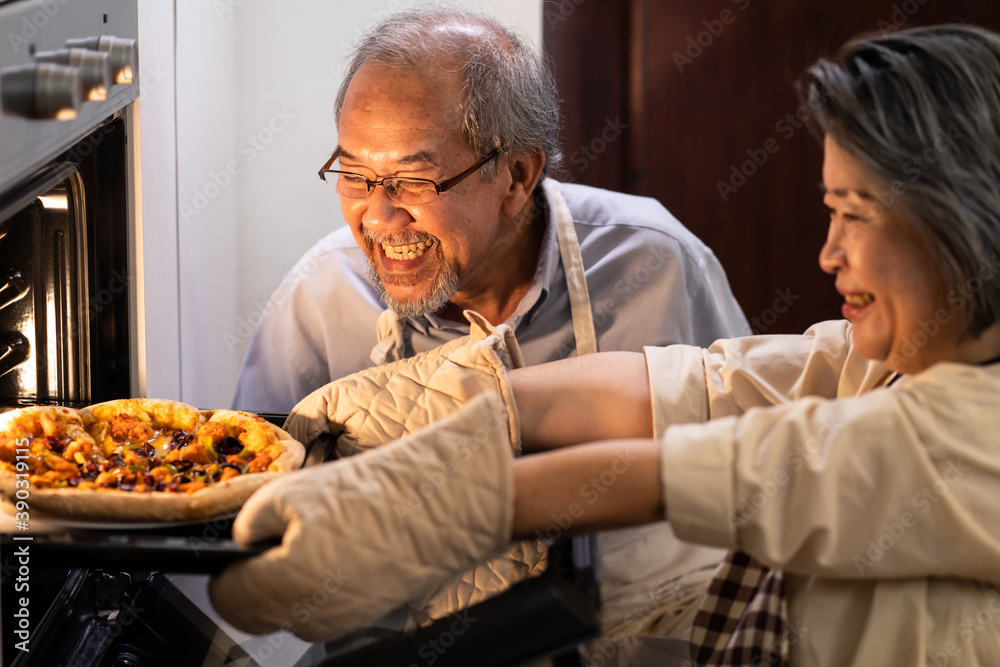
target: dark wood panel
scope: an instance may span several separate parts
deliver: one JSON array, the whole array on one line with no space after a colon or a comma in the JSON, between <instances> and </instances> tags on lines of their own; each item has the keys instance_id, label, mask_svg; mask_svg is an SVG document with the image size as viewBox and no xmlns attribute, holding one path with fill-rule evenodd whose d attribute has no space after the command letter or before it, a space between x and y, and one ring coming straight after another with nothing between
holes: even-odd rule
<instances>
[{"instance_id":1,"label":"dark wood panel","mask_svg":"<svg viewBox=\"0 0 1000 667\"><path fill-rule=\"evenodd\" d=\"M573 175L568 180L583 183L603 183L605 187L624 190L628 186L622 171L627 155L619 125L627 122L629 112L627 51L629 40L628 14L618 2L596 2L592 0L565 0L560 3L547 3L543 18L545 35L560 35L559 48L548 52L556 74L565 122L563 142L566 172Z\"/></svg>"},{"instance_id":2,"label":"dark wood panel","mask_svg":"<svg viewBox=\"0 0 1000 667\"><path fill-rule=\"evenodd\" d=\"M799 333L815 321L839 317L839 299L832 287L832 279L818 269L817 256L826 234L826 217L818 192L822 154L820 143L802 125L809 109L799 106L793 85L798 74L819 56L830 54L847 39L859 33L954 21L975 23L1000 30L1000 3L983 0L909 0L888 2L793 0L564 0L545 4L544 38L564 103L566 180L656 197L714 250L726 269L736 295L757 332Z\"/></svg>"}]
</instances>

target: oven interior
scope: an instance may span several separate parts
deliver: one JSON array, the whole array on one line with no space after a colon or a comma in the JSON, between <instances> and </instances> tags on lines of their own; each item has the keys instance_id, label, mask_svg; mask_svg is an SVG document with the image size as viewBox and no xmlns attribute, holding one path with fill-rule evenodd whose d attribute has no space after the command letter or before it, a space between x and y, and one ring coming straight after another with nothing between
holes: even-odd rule
<instances>
[{"instance_id":1,"label":"oven interior","mask_svg":"<svg viewBox=\"0 0 1000 667\"><path fill-rule=\"evenodd\" d=\"M35 404L83 405L130 395L130 379L133 373L130 351L128 224L125 193L126 135L122 117L107 122L0 200L0 367L0 405L7 407Z\"/></svg>"}]
</instances>

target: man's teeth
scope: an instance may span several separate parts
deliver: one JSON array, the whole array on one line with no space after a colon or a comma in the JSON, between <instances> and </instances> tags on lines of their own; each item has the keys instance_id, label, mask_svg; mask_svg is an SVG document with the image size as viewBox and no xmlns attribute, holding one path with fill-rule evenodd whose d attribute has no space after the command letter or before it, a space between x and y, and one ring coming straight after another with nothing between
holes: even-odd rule
<instances>
[{"instance_id":1,"label":"man's teeth","mask_svg":"<svg viewBox=\"0 0 1000 667\"><path fill-rule=\"evenodd\" d=\"M874 296L868 293L860 294L845 295L845 300L847 304L856 307L863 307L874 301Z\"/></svg>"},{"instance_id":2,"label":"man's teeth","mask_svg":"<svg viewBox=\"0 0 1000 667\"><path fill-rule=\"evenodd\" d=\"M421 242L401 245L392 245L384 243L381 244L386 255L389 259L400 260L414 259L423 255L426 250L430 248L433 242L429 241L419 241Z\"/></svg>"}]
</instances>

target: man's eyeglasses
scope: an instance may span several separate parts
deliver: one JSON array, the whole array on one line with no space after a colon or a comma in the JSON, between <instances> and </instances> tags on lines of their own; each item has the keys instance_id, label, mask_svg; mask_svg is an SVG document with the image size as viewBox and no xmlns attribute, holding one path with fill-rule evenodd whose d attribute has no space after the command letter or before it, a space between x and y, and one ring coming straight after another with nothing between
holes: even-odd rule
<instances>
[{"instance_id":1,"label":"man's eyeglasses","mask_svg":"<svg viewBox=\"0 0 1000 667\"><path fill-rule=\"evenodd\" d=\"M428 179L389 177L376 180L371 180L357 173L328 169L337 157L331 157L319 171L319 177L330 185L339 195L354 199L363 199L370 195L375 186L381 185L390 199L404 205L419 205L431 203L442 193L453 187L496 157L500 152L498 148L466 170L454 177L440 182L436 182Z\"/></svg>"}]
</instances>

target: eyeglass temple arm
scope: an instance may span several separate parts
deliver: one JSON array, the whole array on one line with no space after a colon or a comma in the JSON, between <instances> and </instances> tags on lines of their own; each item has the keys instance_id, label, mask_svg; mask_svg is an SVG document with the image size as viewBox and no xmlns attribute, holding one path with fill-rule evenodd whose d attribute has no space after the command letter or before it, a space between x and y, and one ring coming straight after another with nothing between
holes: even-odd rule
<instances>
[{"instance_id":1,"label":"eyeglass temple arm","mask_svg":"<svg viewBox=\"0 0 1000 667\"><path fill-rule=\"evenodd\" d=\"M329 169L329 168L336 159L338 154L334 153L318 171L318 175L321 180L325 181L324 172Z\"/></svg>"},{"instance_id":2,"label":"eyeglass temple arm","mask_svg":"<svg viewBox=\"0 0 1000 667\"><path fill-rule=\"evenodd\" d=\"M435 184L438 194L447 190L486 164L500 153L500 149L496 149L481 160L462 173L439 184Z\"/></svg>"}]
</instances>

